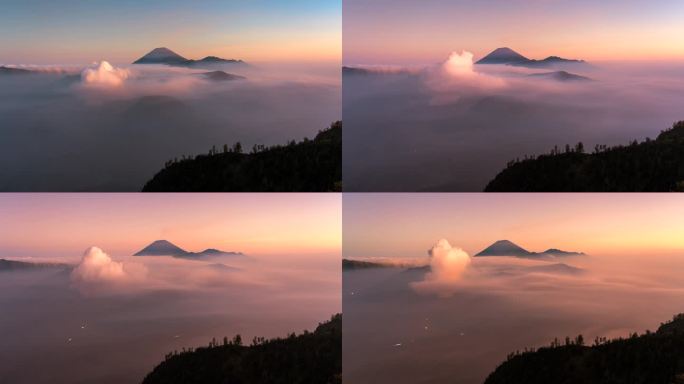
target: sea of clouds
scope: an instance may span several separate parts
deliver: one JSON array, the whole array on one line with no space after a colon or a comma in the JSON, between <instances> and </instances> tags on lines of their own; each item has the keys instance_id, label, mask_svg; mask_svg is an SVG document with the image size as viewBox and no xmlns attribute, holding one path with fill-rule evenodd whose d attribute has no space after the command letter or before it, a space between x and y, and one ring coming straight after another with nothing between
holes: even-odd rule
<instances>
[{"instance_id":1,"label":"sea of clouds","mask_svg":"<svg viewBox=\"0 0 684 384\"><path fill-rule=\"evenodd\" d=\"M345 312L343 354L346 377L363 382L363 377L375 377L377 383L431 383L454 382L469 384L482 383L488 374L513 351L548 345L553 340L581 334L590 342L596 337L625 337L634 332L655 331L659 325L684 310L684 279L678 271L684 266L679 256L655 255L632 257L616 255L587 255L549 261L500 256L473 257L443 238L430 248L428 256L409 258L397 257L395 263L404 267L344 271L343 276L343 304ZM400 261L411 261L413 268Z\"/></svg>"},{"instance_id":2,"label":"sea of clouds","mask_svg":"<svg viewBox=\"0 0 684 384\"><path fill-rule=\"evenodd\" d=\"M27 271L0 272L0 305L6 316L0 316L0 330L4 338L0 350L0 378L10 383L61 383L94 382L107 384L139 382L171 351L207 345L212 338L231 337L239 333L248 344L254 336L281 337L294 331L313 330L318 323L341 311L339 254L323 253L314 255L260 254L245 256L227 256L209 261L190 260L161 256L134 256L108 253L95 245L82 252L48 260L68 263L70 267ZM41 369L34 369L39 361Z\"/></svg>"},{"instance_id":3,"label":"sea of clouds","mask_svg":"<svg viewBox=\"0 0 684 384\"><path fill-rule=\"evenodd\" d=\"M203 75L210 70L181 68L158 65L123 65L100 60L85 67L67 66L13 66L34 71L31 75L0 75L0 191L137 191L171 159L207 153L212 147L239 142L248 150L255 144L274 145L313 136L341 116L341 83L338 65L298 64L259 64L244 66L224 66L219 69L229 73L244 76L245 80L211 81Z\"/></svg>"},{"instance_id":4,"label":"sea of clouds","mask_svg":"<svg viewBox=\"0 0 684 384\"><path fill-rule=\"evenodd\" d=\"M470 52L451 53L442 64L424 67L366 67L372 74L344 74L343 113L345 122L344 155L345 189L352 191L480 191L511 160L549 152L555 146L573 145L581 140L590 151L596 144L616 145L655 136L674 122L684 119L684 62L601 62L550 68L527 68L503 65L476 65ZM562 70L589 78L593 81L562 81L529 75L552 72Z\"/></svg>"}]
</instances>

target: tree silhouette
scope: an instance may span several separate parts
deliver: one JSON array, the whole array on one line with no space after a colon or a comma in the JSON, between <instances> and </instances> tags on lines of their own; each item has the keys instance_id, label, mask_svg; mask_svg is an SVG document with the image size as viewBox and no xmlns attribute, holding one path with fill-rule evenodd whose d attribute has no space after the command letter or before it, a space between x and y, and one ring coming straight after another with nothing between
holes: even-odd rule
<instances>
[{"instance_id":1,"label":"tree silhouette","mask_svg":"<svg viewBox=\"0 0 684 384\"><path fill-rule=\"evenodd\" d=\"M640 143L633 141L626 146L617 146L609 148L605 145L596 145L592 154L585 154L583 143L578 143L572 152L567 144L565 152L557 155L553 149L551 154L545 154L521 161L512 161L485 187L485 191L498 192L555 192L572 191L576 192L589 191L604 192L655 191L684 191L684 121L673 124L672 128L662 131L655 140L647 139Z\"/></svg>"},{"instance_id":2,"label":"tree silhouette","mask_svg":"<svg viewBox=\"0 0 684 384\"><path fill-rule=\"evenodd\" d=\"M244 155L241 142L234 143L229 151L224 144L224 153L215 153L214 146L208 155L198 155L193 158L181 161L167 162L164 168L145 184L142 191L151 192L189 192L193 191L220 192L240 191L245 192L311 192L342 191L342 122L335 122L328 128L319 132L313 140L306 140L299 143L292 141L285 145L278 145L267 148L263 145L254 145L250 153Z\"/></svg>"}]
</instances>

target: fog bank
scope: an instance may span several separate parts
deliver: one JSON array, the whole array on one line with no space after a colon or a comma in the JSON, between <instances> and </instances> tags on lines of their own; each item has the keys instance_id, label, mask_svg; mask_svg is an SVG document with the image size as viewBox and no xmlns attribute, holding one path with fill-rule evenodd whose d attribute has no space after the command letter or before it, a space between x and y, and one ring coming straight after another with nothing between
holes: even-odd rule
<instances>
[{"instance_id":1,"label":"fog bank","mask_svg":"<svg viewBox=\"0 0 684 384\"><path fill-rule=\"evenodd\" d=\"M0 381L10 383L137 383L171 351L207 345L212 338L231 337L239 333L248 344L254 336L275 337L314 329L318 323L341 311L339 254L293 255L230 257L207 262L166 257L137 257L112 254L92 246L71 270L51 269L16 272L0 272L0 307L5 309L0 324L3 341L0 351Z\"/></svg>"},{"instance_id":2,"label":"fog bank","mask_svg":"<svg viewBox=\"0 0 684 384\"><path fill-rule=\"evenodd\" d=\"M474 65L468 52L452 53L444 63L430 67L384 70L380 67L365 67L369 72L364 74L348 73L344 75L343 104L345 130L343 151L345 189L351 191L480 191L510 160L548 152L556 146L561 147L581 141L589 151L597 144L615 145L626 144L635 139L654 138L675 121L684 119L684 64L676 62L605 62L530 69L503 65ZM564 71L590 79L585 80L549 74L556 71Z\"/></svg>"},{"instance_id":3,"label":"fog bank","mask_svg":"<svg viewBox=\"0 0 684 384\"><path fill-rule=\"evenodd\" d=\"M0 191L138 191L170 159L207 153L211 148L240 141L247 150L255 144L274 145L313 136L341 116L339 66L332 64L265 64L249 66L227 66L211 69L247 77L243 80L215 81L204 74L210 70L179 68L156 65L117 65L103 61L84 68L19 66L35 72L23 75L0 74L0 164Z\"/></svg>"},{"instance_id":4,"label":"fog bank","mask_svg":"<svg viewBox=\"0 0 684 384\"><path fill-rule=\"evenodd\" d=\"M480 383L511 352L550 344L553 339L582 334L590 343L596 336L625 337L633 332L654 331L659 324L684 311L684 279L678 271L684 266L680 258L653 255L624 258L616 256L591 255L570 258L564 262L531 260L508 257L474 257L467 267L435 284L435 270L396 268L387 268L344 271L343 276L343 303L345 312L343 354L346 380L356 383Z\"/></svg>"}]
</instances>

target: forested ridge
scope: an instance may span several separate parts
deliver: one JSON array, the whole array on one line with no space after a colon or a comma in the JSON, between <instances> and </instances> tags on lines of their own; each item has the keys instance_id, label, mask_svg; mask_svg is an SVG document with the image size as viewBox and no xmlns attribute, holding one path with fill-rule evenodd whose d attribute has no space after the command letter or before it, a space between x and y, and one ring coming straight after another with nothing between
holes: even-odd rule
<instances>
[{"instance_id":1,"label":"forested ridge","mask_svg":"<svg viewBox=\"0 0 684 384\"><path fill-rule=\"evenodd\" d=\"M296 192L317 192L342 191L342 121L337 121L318 133L313 140L305 139L299 142L291 141L285 145L277 145L269 147L258 145L253 146L249 153L245 153L241 143L237 142L231 146L225 145L220 149L214 147L206 154L168 161L163 169L144 185L143 192Z\"/></svg>"},{"instance_id":2,"label":"forested ridge","mask_svg":"<svg viewBox=\"0 0 684 384\"><path fill-rule=\"evenodd\" d=\"M485 381L485 384L546 384L550 383L565 384L661 384L684 383L684 314L678 314L670 321L661 325L656 332L647 331L640 335L634 333L625 338L609 339L598 337L591 342L585 341L581 334L573 338L566 337L564 341L556 339L548 346L528 349L511 353L506 361L494 370Z\"/></svg>"},{"instance_id":3,"label":"forested ridge","mask_svg":"<svg viewBox=\"0 0 684 384\"><path fill-rule=\"evenodd\" d=\"M662 131L655 140L647 139L641 142L634 140L628 145L609 147L602 145L595 146L592 153L586 153L584 146L581 142L573 146L566 145L564 149L554 148L550 153L511 161L485 188L485 192L531 192L594 191L599 192L684 191L684 120L676 123L669 129Z\"/></svg>"},{"instance_id":4,"label":"forested ridge","mask_svg":"<svg viewBox=\"0 0 684 384\"><path fill-rule=\"evenodd\" d=\"M208 346L171 352L154 370L145 377L143 384L198 384L202 383L223 384L341 384L342 348L342 314L336 314L328 321L319 325L314 332L305 331L298 335L293 333L284 338L267 339L255 337L249 345L244 345L239 334L230 339L224 337L222 341L212 340Z\"/></svg>"}]
</instances>

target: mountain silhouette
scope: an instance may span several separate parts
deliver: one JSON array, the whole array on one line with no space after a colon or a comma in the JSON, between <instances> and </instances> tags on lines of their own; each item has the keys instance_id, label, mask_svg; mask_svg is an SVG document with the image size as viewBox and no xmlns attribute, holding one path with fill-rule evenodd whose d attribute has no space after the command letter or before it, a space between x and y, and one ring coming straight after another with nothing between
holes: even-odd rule
<instances>
[{"instance_id":1,"label":"mountain silhouette","mask_svg":"<svg viewBox=\"0 0 684 384\"><path fill-rule=\"evenodd\" d=\"M154 49L148 53L137 60L132 63L134 64L180 64L188 61L189 60L171 50L165 47L160 47Z\"/></svg>"},{"instance_id":2,"label":"mountain silhouette","mask_svg":"<svg viewBox=\"0 0 684 384\"><path fill-rule=\"evenodd\" d=\"M572 252L564 251L554 248L550 248L543 252L531 252L508 240L499 240L494 243L475 255L476 257L497 256L511 256L525 258L549 258L584 255L582 252Z\"/></svg>"},{"instance_id":3,"label":"mountain silhouette","mask_svg":"<svg viewBox=\"0 0 684 384\"><path fill-rule=\"evenodd\" d=\"M156 240L138 252L133 255L136 256L184 256L188 254L188 252L179 247L172 243L166 240Z\"/></svg>"},{"instance_id":4,"label":"mountain silhouette","mask_svg":"<svg viewBox=\"0 0 684 384\"><path fill-rule=\"evenodd\" d=\"M239 252L227 252L216 249L210 248L200 252L189 252L166 240L156 240L141 250L134 254L134 256L168 256L182 258L200 259L204 257L235 255L243 255Z\"/></svg>"},{"instance_id":5,"label":"mountain silhouette","mask_svg":"<svg viewBox=\"0 0 684 384\"><path fill-rule=\"evenodd\" d=\"M534 68L543 67L550 67L559 64L581 64L585 63L583 60L567 59L556 56L550 56L542 60L530 59L522 55L507 47L504 47L496 49L475 63L476 64L501 64Z\"/></svg>"},{"instance_id":6,"label":"mountain silhouette","mask_svg":"<svg viewBox=\"0 0 684 384\"><path fill-rule=\"evenodd\" d=\"M137 60L132 63L135 64L163 64L173 66L194 67L203 68L212 67L223 64L245 64L242 60L230 59L225 59L214 56L207 56L199 60L188 59L165 47L160 47L154 49Z\"/></svg>"},{"instance_id":7,"label":"mountain silhouette","mask_svg":"<svg viewBox=\"0 0 684 384\"><path fill-rule=\"evenodd\" d=\"M684 191L684 121L679 121L660 133L655 140L647 138L641 142L634 140L628 143L611 147L596 144L592 153L586 153L581 142L572 147L567 146L565 151L555 148L549 153L532 156L523 160L513 160L486 185L484 192L657 192Z\"/></svg>"},{"instance_id":8,"label":"mountain silhouette","mask_svg":"<svg viewBox=\"0 0 684 384\"><path fill-rule=\"evenodd\" d=\"M669 322L661 323L655 332L647 331L641 334L634 332L628 336L611 339L598 335L591 341L586 341L581 334L573 338L566 337L564 343L557 338L549 344L513 352L485 379L484 384L545 384L549 383L618 384L678 384L684 382L684 368L681 363L684 352L684 314L677 314Z\"/></svg>"},{"instance_id":9,"label":"mountain silhouette","mask_svg":"<svg viewBox=\"0 0 684 384\"><path fill-rule=\"evenodd\" d=\"M567 256L584 255L584 253L580 252L565 251L553 248L550 248L543 252L542 253L542 254L554 256Z\"/></svg>"},{"instance_id":10,"label":"mountain silhouette","mask_svg":"<svg viewBox=\"0 0 684 384\"><path fill-rule=\"evenodd\" d=\"M483 58L477 61L476 64L509 64L513 63L526 62L531 60L522 55L507 47L503 47L496 49L487 55Z\"/></svg>"},{"instance_id":11,"label":"mountain silhouette","mask_svg":"<svg viewBox=\"0 0 684 384\"><path fill-rule=\"evenodd\" d=\"M21 271L43 269L53 268L60 269L66 269L71 267L67 264L59 263L35 262L29 262L14 260L9 260L4 258L0 260L0 272L11 271Z\"/></svg>"},{"instance_id":12,"label":"mountain silhouette","mask_svg":"<svg viewBox=\"0 0 684 384\"><path fill-rule=\"evenodd\" d=\"M533 77L546 78L564 82L571 81L592 81L591 78L575 74L565 71L556 71L552 72L536 73L528 75L529 77Z\"/></svg>"},{"instance_id":13,"label":"mountain silhouette","mask_svg":"<svg viewBox=\"0 0 684 384\"><path fill-rule=\"evenodd\" d=\"M244 153L240 142L236 143L230 147L226 144L221 152L212 147L208 155L199 155L178 161L174 160L166 163L165 167L143 186L143 192L246 192L275 192L302 191L319 192L341 190L342 164L342 122L333 122L330 127L320 131L312 140L308 139L297 143L292 141L286 145L279 145L268 147L254 145L251 153Z\"/></svg>"},{"instance_id":14,"label":"mountain silhouette","mask_svg":"<svg viewBox=\"0 0 684 384\"><path fill-rule=\"evenodd\" d=\"M531 60L524 62L513 63L510 65L516 66L520 66L532 68L544 68L551 67L555 65L570 64L586 64L583 60L570 59L566 59L555 56L551 56L541 60Z\"/></svg>"},{"instance_id":15,"label":"mountain silhouette","mask_svg":"<svg viewBox=\"0 0 684 384\"><path fill-rule=\"evenodd\" d=\"M3 66L0 66L0 75L20 75L31 74L36 73L36 72L26 69Z\"/></svg>"},{"instance_id":16,"label":"mountain silhouette","mask_svg":"<svg viewBox=\"0 0 684 384\"><path fill-rule=\"evenodd\" d=\"M512 242L508 240L499 240L494 243L475 255L476 256L516 256L521 257L530 256L532 253L519 246Z\"/></svg>"},{"instance_id":17,"label":"mountain silhouette","mask_svg":"<svg viewBox=\"0 0 684 384\"><path fill-rule=\"evenodd\" d=\"M286 337L267 339L260 337L254 337L249 345L243 345L241 336L237 335L231 339L224 337L222 342L213 339L208 345L171 352L143 379L142 384L210 383L289 384L342 384L342 314L336 314L329 321L319 324L313 332L305 331L298 335L292 333Z\"/></svg>"},{"instance_id":18,"label":"mountain silhouette","mask_svg":"<svg viewBox=\"0 0 684 384\"><path fill-rule=\"evenodd\" d=\"M217 70L217 71L208 72L202 73L205 79L217 82L239 80L245 79L245 77L224 72L224 71Z\"/></svg>"}]
</instances>

